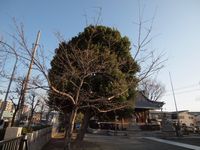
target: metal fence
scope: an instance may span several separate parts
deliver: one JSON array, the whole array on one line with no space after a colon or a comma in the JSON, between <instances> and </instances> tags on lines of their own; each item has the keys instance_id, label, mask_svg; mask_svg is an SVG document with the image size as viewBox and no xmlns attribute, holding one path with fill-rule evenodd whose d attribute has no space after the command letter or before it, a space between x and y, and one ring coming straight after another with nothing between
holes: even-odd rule
<instances>
[{"instance_id":1,"label":"metal fence","mask_svg":"<svg viewBox=\"0 0 200 150\"><path fill-rule=\"evenodd\" d=\"M27 140L26 136L22 136L15 138L6 140L0 141L0 150L28 150Z\"/></svg>"},{"instance_id":2,"label":"metal fence","mask_svg":"<svg viewBox=\"0 0 200 150\"><path fill-rule=\"evenodd\" d=\"M0 129L0 141L3 140L5 133L6 129Z\"/></svg>"}]
</instances>

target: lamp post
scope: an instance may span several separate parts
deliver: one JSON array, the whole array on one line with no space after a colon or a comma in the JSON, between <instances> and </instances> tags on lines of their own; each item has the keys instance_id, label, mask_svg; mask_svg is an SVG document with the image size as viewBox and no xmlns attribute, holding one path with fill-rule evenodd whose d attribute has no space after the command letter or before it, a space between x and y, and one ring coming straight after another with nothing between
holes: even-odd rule
<instances>
[{"instance_id":1,"label":"lamp post","mask_svg":"<svg viewBox=\"0 0 200 150\"><path fill-rule=\"evenodd\" d=\"M177 120L178 121L176 127L176 132L177 136L180 136L180 123L178 110L175 96L173 85L170 72L169 73L170 81L173 94L173 97L176 110Z\"/></svg>"},{"instance_id":2,"label":"lamp post","mask_svg":"<svg viewBox=\"0 0 200 150\"><path fill-rule=\"evenodd\" d=\"M22 115L23 111L24 104L25 100L25 96L27 89L30 76L33 64L34 64L34 59L35 55L38 45L40 38L40 31L38 31L35 43L34 44L31 56L31 59L28 70L25 80L24 85L22 88L23 88L22 91L20 104L20 108L18 113L17 126L21 120Z\"/></svg>"},{"instance_id":3,"label":"lamp post","mask_svg":"<svg viewBox=\"0 0 200 150\"><path fill-rule=\"evenodd\" d=\"M11 76L7 89L6 93L2 107L0 114L0 120L3 119L3 113L6 108L6 104L8 96L10 89L14 76L17 64L18 60L18 56L16 55L15 63L13 68Z\"/></svg>"}]
</instances>

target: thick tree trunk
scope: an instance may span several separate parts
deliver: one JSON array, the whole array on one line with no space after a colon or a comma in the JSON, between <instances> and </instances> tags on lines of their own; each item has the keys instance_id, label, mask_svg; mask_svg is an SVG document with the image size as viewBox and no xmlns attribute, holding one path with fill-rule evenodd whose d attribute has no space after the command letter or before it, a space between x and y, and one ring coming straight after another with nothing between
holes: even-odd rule
<instances>
[{"instance_id":1,"label":"thick tree trunk","mask_svg":"<svg viewBox=\"0 0 200 150\"><path fill-rule=\"evenodd\" d=\"M31 111L31 114L28 119L28 124L27 128L30 129L32 123L33 113L35 112Z\"/></svg>"},{"instance_id":2,"label":"thick tree trunk","mask_svg":"<svg viewBox=\"0 0 200 150\"><path fill-rule=\"evenodd\" d=\"M81 127L78 133L76 140L76 142L79 142L83 140L89 124L89 121L92 115L91 114L88 110L84 115L84 117L82 122Z\"/></svg>"},{"instance_id":3,"label":"thick tree trunk","mask_svg":"<svg viewBox=\"0 0 200 150\"><path fill-rule=\"evenodd\" d=\"M69 126L67 132L67 134L65 138L65 143L64 150L71 150L71 144L73 131L76 117L78 108L76 106L72 111L70 118L70 121Z\"/></svg>"},{"instance_id":4,"label":"thick tree trunk","mask_svg":"<svg viewBox=\"0 0 200 150\"><path fill-rule=\"evenodd\" d=\"M67 138L67 134L69 127L71 115L71 113L65 113L65 118L64 123L65 127L64 125L65 129L65 140Z\"/></svg>"},{"instance_id":5,"label":"thick tree trunk","mask_svg":"<svg viewBox=\"0 0 200 150\"><path fill-rule=\"evenodd\" d=\"M13 127L15 123L15 118L18 110L15 110L13 114L13 116L11 122L11 127Z\"/></svg>"}]
</instances>

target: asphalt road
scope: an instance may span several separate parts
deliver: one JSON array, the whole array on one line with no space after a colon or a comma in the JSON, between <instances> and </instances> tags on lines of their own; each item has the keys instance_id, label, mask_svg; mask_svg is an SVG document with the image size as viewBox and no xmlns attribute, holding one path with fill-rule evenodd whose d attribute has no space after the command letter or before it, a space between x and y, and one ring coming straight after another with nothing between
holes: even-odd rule
<instances>
[{"instance_id":1,"label":"asphalt road","mask_svg":"<svg viewBox=\"0 0 200 150\"><path fill-rule=\"evenodd\" d=\"M85 138L85 141L96 143L100 148L102 150L187 150L189 149L173 145L163 143L150 140L146 139L142 137L133 137L117 136L106 136L90 134L87 134ZM198 139L199 140L199 144L200 142L199 138L193 141L193 139L187 140L181 139L183 140L175 139L178 142L191 141L187 144L191 144L198 143ZM170 139L173 140L174 142L174 139ZM191 142L192 141L194 142Z\"/></svg>"}]
</instances>

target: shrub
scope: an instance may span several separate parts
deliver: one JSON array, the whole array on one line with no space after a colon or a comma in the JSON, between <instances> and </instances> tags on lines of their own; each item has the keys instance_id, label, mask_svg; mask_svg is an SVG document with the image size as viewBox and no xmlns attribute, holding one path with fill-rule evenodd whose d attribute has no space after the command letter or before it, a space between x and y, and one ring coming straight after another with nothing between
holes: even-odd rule
<instances>
[{"instance_id":1,"label":"shrub","mask_svg":"<svg viewBox=\"0 0 200 150\"><path fill-rule=\"evenodd\" d=\"M22 132L22 134L31 133L34 131L40 130L48 127L51 127L51 125L37 125L35 126L31 126L30 128L26 127L23 127Z\"/></svg>"}]
</instances>

